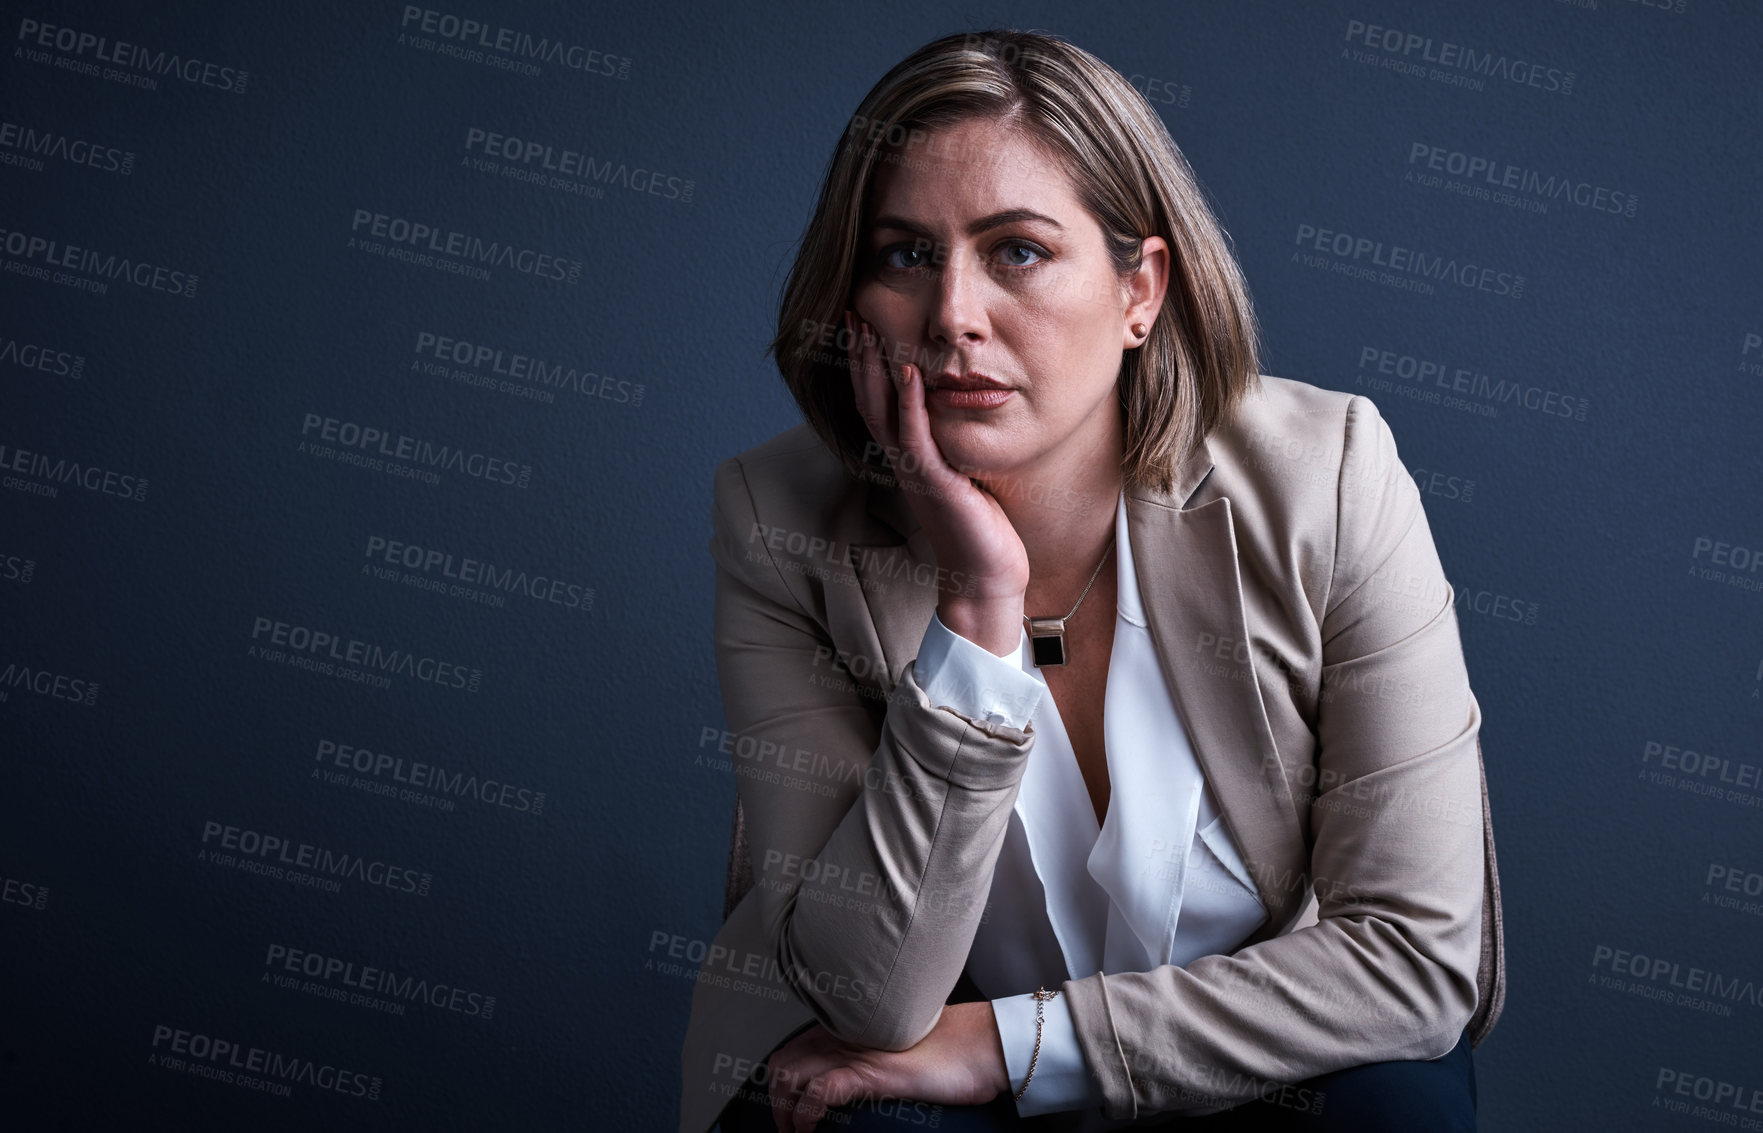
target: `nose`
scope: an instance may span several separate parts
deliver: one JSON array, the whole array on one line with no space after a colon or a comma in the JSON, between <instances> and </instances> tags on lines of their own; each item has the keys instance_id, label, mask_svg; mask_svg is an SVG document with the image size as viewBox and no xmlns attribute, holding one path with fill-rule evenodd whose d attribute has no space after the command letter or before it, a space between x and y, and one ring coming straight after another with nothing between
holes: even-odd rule
<instances>
[{"instance_id":1,"label":"nose","mask_svg":"<svg viewBox=\"0 0 1763 1133\"><path fill-rule=\"evenodd\" d=\"M990 331L986 307L986 293L990 281L976 257L957 251L950 253L931 291L927 330L931 341L942 348L982 342Z\"/></svg>"}]
</instances>

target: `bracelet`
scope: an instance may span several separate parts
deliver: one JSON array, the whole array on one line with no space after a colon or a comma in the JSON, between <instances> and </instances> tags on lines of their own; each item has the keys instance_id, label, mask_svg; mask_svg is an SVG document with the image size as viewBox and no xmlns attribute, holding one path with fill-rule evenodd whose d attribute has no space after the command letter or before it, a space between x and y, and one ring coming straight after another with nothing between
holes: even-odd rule
<instances>
[{"instance_id":1,"label":"bracelet","mask_svg":"<svg viewBox=\"0 0 1763 1133\"><path fill-rule=\"evenodd\" d=\"M1014 1095L1014 1100L1020 1100L1026 1090L1034 1072L1041 1043L1044 1019L1043 1014L1045 1003L1050 1001L1058 995L1058 991L1049 991L1042 986L1032 993L1036 1001L1036 1039L1028 1070L1021 1088Z\"/></svg>"}]
</instances>

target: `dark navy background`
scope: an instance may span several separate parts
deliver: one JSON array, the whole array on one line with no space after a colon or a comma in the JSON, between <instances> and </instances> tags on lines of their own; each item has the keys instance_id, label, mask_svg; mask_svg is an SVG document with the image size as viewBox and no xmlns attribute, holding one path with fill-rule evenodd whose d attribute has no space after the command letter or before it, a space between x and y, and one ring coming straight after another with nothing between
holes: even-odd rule
<instances>
[{"instance_id":1,"label":"dark navy background","mask_svg":"<svg viewBox=\"0 0 1763 1133\"><path fill-rule=\"evenodd\" d=\"M549 62L530 75L421 48L400 4L200 5L5 3L0 124L135 154L128 174L0 146L0 882L0 1125L37 1129L673 1129L691 981L657 962L717 930L734 786L700 736L723 723L711 651L710 483L714 465L799 420L764 350L791 252L846 117L889 65L936 35L1000 25L1051 30L1094 52L1148 91L1234 238L1268 336L1265 372L1372 397L1416 477L1451 582L1477 698L1502 872L1510 985L1504 1018L1477 1056L1484 1129L1687 1129L1735 1108L1711 1092L1763 1090L1760 929L1763 832L1763 638L1763 222L1760 218L1763 8L1715 1L1207 3L827 6L489 4L436 10L599 52L606 75ZM538 250L579 263L574 283L498 268L476 281L350 248L358 208ZM426 897L348 880L333 894L198 859L211 821L430 873ZM525 488L449 471L432 485L300 452L307 413L378 427L530 468ZM477 692L396 675L383 690L252 656L261 617L478 669ZM402 1017L273 985L275 944L495 996L491 1018L413 1002ZM545 793L542 814L453 794L453 811L313 779L326 740ZM297 1082L284 1098L159 1064L165 1026L380 1078L375 1100ZM500 608L363 574L376 536L566 580L574 605L514 593ZM1519 298L1444 282L1430 295L1350 276L1298 234L1323 229L1485 266L1525 282ZM415 345L425 332L564 363L603 385L545 402L423 371ZM1417 144L1635 198L1633 216L1524 191L1545 213L1408 180ZM247 72L242 93L161 75L154 90L70 69L84 57L19 35L34 20ZM598 197L533 186L470 166L472 127L587 153L616 177ZM113 281L104 295L30 275L33 237L196 275L194 297ZM1382 50L1369 24L1545 68L1543 86L1490 77L1479 90L1429 76L1428 48ZM1457 393L1361 364L1369 349L1488 375ZM146 480L140 499L56 481L39 456ZM1713 1010L1674 1001L1695 968L1721 978ZM1582 409L1583 419L1500 399L1511 388ZM1617 951L1645 956L1643 978L1613 971Z\"/></svg>"}]
</instances>

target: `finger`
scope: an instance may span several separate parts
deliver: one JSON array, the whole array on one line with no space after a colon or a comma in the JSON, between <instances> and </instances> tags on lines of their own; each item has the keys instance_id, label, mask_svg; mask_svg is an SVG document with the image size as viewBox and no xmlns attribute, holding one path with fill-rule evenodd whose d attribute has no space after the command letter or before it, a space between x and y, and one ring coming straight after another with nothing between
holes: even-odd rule
<instances>
[{"instance_id":1,"label":"finger","mask_svg":"<svg viewBox=\"0 0 1763 1133\"><path fill-rule=\"evenodd\" d=\"M793 1133L793 1122L790 1115L794 1104L792 1084L798 1086L802 1084L792 1068L791 1043L772 1055L766 1062L766 1091L775 1128L778 1133Z\"/></svg>"},{"instance_id":2,"label":"finger","mask_svg":"<svg viewBox=\"0 0 1763 1133\"><path fill-rule=\"evenodd\" d=\"M770 1101L772 1117L777 1133L794 1133L794 1124L792 1116L795 1100L791 1092L780 1080L779 1073L774 1069L768 1077L767 1090Z\"/></svg>"},{"instance_id":3,"label":"finger","mask_svg":"<svg viewBox=\"0 0 1763 1133\"><path fill-rule=\"evenodd\" d=\"M873 435L873 403L862 371L860 335L851 311L847 310L843 314L843 321L846 332L847 363L855 403L860 416Z\"/></svg>"},{"instance_id":4,"label":"finger","mask_svg":"<svg viewBox=\"0 0 1763 1133\"><path fill-rule=\"evenodd\" d=\"M881 336L875 328L864 322L861 326L864 338L864 362L866 377L877 404L882 432L881 443L894 451L898 451L898 400Z\"/></svg>"},{"instance_id":5,"label":"finger","mask_svg":"<svg viewBox=\"0 0 1763 1133\"><path fill-rule=\"evenodd\" d=\"M809 1133L825 1120L831 1109L871 1102L876 1099L880 1081L844 1060L828 1067L809 1082L797 1104L795 1112L796 1133ZM848 1116L841 1121L850 1122Z\"/></svg>"},{"instance_id":6,"label":"finger","mask_svg":"<svg viewBox=\"0 0 1763 1133\"><path fill-rule=\"evenodd\" d=\"M829 1070L809 1083L798 1100L793 1115L793 1133L813 1133L834 1102L829 1095L830 1079L836 1070Z\"/></svg>"},{"instance_id":7,"label":"finger","mask_svg":"<svg viewBox=\"0 0 1763 1133\"><path fill-rule=\"evenodd\" d=\"M899 416L898 431L900 448L914 457L914 474L921 477L933 478L947 467L931 435L922 374L916 366L908 363L901 366L898 384Z\"/></svg>"},{"instance_id":8,"label":"finger","mask_svg":"<svg viewBox=\"0 0 1763 1133\"><path fill-rule=\"evenodd\" d=\"M973 481L949 462L938 445L931 430L922 370L915 365L902 364L903 380L900 395L899 426L899 443L903 463L908 466L910 476L929 488L932 494L943 499L974 485Z\"/></svg>"},{"instance_id":9,"label":"finger","mask_svg":"<svg viewBox=\"0 0 1763 1133\"><path fill-rule=\"evenodd\" d=\"M895 425L895 399L888 379L882 370L874 348L874 334L867 324L848 311L845 317L849 329L848 350L854 393L860 413L875 442L887 448L897 448Z\"/></svg>"},{"instance_id":10,"label":"finger","mask_svg":"<svg viewBox=\"0 0 1763 1133\"><path fill-rule=\"evenodd\" d=\"M792 1116L799 1104L800 1095L815 1077L838 1064L839 1054L827 1048L824 1036L815 1036L812 1030L783 1047L768 1060L767 1087L774 1123L780 1133L792 1133L794 1125Z\"/></svg>"}]
</instances>

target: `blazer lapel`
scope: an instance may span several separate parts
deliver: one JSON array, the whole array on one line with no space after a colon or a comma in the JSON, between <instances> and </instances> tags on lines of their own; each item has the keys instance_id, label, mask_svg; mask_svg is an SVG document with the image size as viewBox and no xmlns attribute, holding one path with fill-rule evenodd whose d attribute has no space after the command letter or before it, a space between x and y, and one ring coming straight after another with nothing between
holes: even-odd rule
<instances>
[{"instance_id":1,"label":"blazer lapel","mask_svg":"<svg viewBox=\"0 0 1763 1133\"><path fill-rule=\"evenodd\" d=\"M1288 780L1265 709L1249 637L1229 499L1221 496L1187 510L1129 491L1126 503L1142 604L1165 679L1205 777L1218 800L1223 817L1247 865L1269 917L1248 942L1277 935L1294 914L1307 887L1306 850Z\"/></svg>"},{"instance_id":2,"label":"blazer lapel","mask_svg":"<svg viewBox=\"0 0 1763 1133\"><path fill-rule=\"evenodd\" d=\"M1307 887L1307 855L1296 803L1266 713L1249 635L1229 497L1220 496L1192 508L1185 506L1215 466L1204 443L1177 472L1170 490L1127 490L1128 527L1142 603L1164 677L1203 772L1270 915L1247 943L1276 936L1297 910ZM914 656L939 597L929 541L900 490L870 482L868 512L905 537L903 543L854 547L853 563L885 664L875 678L888 694Z\"/></svg>"}]
</instances>

